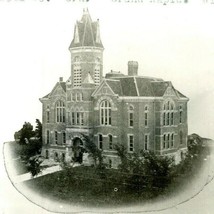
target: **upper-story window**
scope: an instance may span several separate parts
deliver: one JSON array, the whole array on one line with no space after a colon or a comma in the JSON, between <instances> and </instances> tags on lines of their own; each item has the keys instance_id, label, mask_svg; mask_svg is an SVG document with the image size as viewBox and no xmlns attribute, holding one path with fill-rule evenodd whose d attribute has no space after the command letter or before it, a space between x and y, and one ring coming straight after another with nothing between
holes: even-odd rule
<instances>
[{"instance_id":1,"label":"upper-story window","mask_svg":"<svg viewBox=\"0 0 214 214\"><path fill-rule=\"evenodd\" d=\"M179 123L182 123L182 120L183 110L181 105L179 108Z\"/></svg>"},{"instance_id":2,"label":"upper-story window","mask_svg":"<svg viewBox=\"0 0 214 214\"><path fill-rule=\"evenodd\" d=\"M148 126L148 113L149 111L148 106L145 106L144 111L144 125L147 126Z\"/></svg>"},{"instance_id":3,"label":"upper-story window","mask_svg":"<svg viewBox=\"0 0 214 214\"><path fill-rule=\"evenodd\" d=\"M74 87L80 87L81 85L81 68L80 61L81 61L79 56L75 56L73 62L73 79L74 77L73 81Z\"/></svg>"},{"instance_id":4,"label":"upper-story window","mask_svg":"<svg viewBox=\"0 0 214 214\"><path fill-rule=\"evenodd\" d=\"M174 111L175 111L174 107L174 103L170 101L168 101L164 104L163 109L163 126L167 126L174 125Z\"/></svg>"},{"instance_id":5,"label":"upper-story window","mask_svg":"<svg viewBox=\"0 0 214 214\"><path fill-rule=\"evenodd\" d=\"M103 125L111 125L111 105L109 101L107 100L105 100L101 102L100 107L100 124Z\"/></svg>"},{"instance_id":6,"label":"upper-story window","mask_svg":"<svg viewBox=\"0 0 214 214\"><path fill-rule=\"evenodd\" d=\"M129 106L128 116L129 118L129 127L133 127L134 125L134 107L133 106Z\"/></svg>"},{"instance_id":7,"label":"upper-story window","mask_svg":"<svg viewBox=\"0 0 214 214\"><path fill-rule=\"evenodd\" d=\"M48 104L46 111L46 123L50 123L50 108Z\"/></svg>"},{"instance_id":8,"label":"upper-story window","mask_svg":"<svg viewBox=\"0 0 214 214\"><path fill-rule=\"evenodd\" d=\"M171 147L174 147L174 133L172 133L171 136Z\"/></svg>"},{"instance_id":9,"label":"upper-story window","mask_svg":"<svg viewBox=\"0 0 214 214\"><path fill-rule=\"evenodd\" d=\"M65 105L63 101L59 100L56 104L56 122L65 122Z\"/></svg>"},{"instance_id":10,"label":"upper-story window","mask_svg":"<svg viewBox=\"0 0 214 214\"><path fill-rule=\"evenodd\" d=\"M77 92L76 95L76 101L82 101L82 99L83 97L81 92Z\"/></svg>"},{"instance_id":11,"label":"upper-story window","mask_svg":"<svg viewBox=\"0 0 214 214\"><path fill-rule=\"evenodd\" d=\"M81 107L80 109L76 108L75 111L73 109L71 115L72 119L71 122L72 120L72 125L84 125L84 111Z\"/></svg>"},{"instance_id":12,"label":"upper-story window","mask_svg":"<svg viewBox=\"0 0 214 214\"><path fill-rule=\"evenodd\" d=\"M97 87L100 83L100 78L101 64L100 58L96 58L95 62L94 75L94 82Z\"/></svg>"}]
</instances>

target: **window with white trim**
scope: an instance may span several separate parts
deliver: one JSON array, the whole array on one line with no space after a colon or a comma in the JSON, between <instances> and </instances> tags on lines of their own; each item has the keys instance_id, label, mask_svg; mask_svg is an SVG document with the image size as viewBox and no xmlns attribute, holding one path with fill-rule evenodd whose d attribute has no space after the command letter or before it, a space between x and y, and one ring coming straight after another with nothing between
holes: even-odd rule
<instances>
[{"instance_id":1,"label":"window with white trim","mask_svg":"<svg viewBox=\"0 0 214 214\"><path fill-rule=\"evenodd\" d=\"M99 134L98 137L98 148L102 150L103 148L103 138L102 134Z\"/></svg>"},{"instance_id":2,"label":"window with white trim","mask_svg":"<svg viewBox=\"0 0 214 214\"><path fill-rule=\"evenodd\" d=\"M130 152L134 152L134 136L132 135L128 135L128 151Z\"/></svg>"},{"instance_id":3,"label":"window with white trim","mask_svg":"<svg viewBox=\"0 0 214 214\"><path fill-rule=\"evenodd\" d=\"M46 122L49 123L50 123L50 113L49 108L46 112Z\"/></svg>"},{"instance_id":4,"label":"window with white trim","mask_svg":"<svg viewBox=\"0 0 214 214\"><path fill-rule=\"evenodd\" d=\"M174 103L171 101L167 101L163 106L162 120L163 122L162 121L163 126L167 126L174 125L174 111L175 111L174 107Z\"/></svg>"},{"instance_id":5,"label":"window with white trim","mask_svg":"<svg viewBox=\"0 0 214 214\"><path fill-rule=\"evenodd\" d=\"M101 102L100 107L100 124L103 125L111 125L111 105L109 101L107 100L105 100Z\"/></svg>"},{"instance_id":6,"label":"window with white trim","mask_svg":"<svg viewBox=\"0 0 214 214\"><path fill-rule=\"evenodd\" d=\"M63 101L59 100L58 102L57 100L56 107L56 122L63 122L64 124L65 120L65 103Z\"/></svg>"}]
</instances>

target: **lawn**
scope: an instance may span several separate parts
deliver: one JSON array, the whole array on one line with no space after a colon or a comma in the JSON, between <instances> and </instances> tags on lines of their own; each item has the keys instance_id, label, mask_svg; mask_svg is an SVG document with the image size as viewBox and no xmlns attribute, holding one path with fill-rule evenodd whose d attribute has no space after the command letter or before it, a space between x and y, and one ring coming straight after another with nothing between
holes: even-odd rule
<instances>
[{"instance_id":1,"label":"lawn","mask_svg":"<svg viewBox=\"0 0 214 214\"><path fill-rule=\"evenodd\" d=\"M119 170L109 169L102 171L92 167L86 167L82 166L60 171L55 173L33 179L25 182L28 187L36 192L46 198L51 198L61 202L78 204L82 206L102 207L109 206L121 206L129 204L129 205L149 200L160 197L169 198L173 193L181 191L187 187L200 173L203 168L206 164L205 160L209 154L208 147L204 147L201 151L199 155L192 159L191 164L191 170L179 170L179 174L173 178L171 183L164 189L144 187L135 185L131 180L131 183L124 182L128 175L122 174Z\"/></svg>"}]
</instances>

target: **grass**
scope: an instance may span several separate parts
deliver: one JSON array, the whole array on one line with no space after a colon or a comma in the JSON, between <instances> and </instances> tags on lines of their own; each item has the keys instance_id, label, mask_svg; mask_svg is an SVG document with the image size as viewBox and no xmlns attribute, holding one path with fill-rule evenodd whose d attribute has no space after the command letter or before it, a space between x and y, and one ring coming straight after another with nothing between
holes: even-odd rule
<instances>
[{"instance_id":1,"label":"grass","mask_svg":"<svg viewBox=\"0 0 214 214\"><path fill-rule=\"evenodd\" d=\"M122 206L126 204L133 204L153 199L158 196L169 198L173 193L181 191L188 186L192 182L194 178L198 176L202 169L205 163L204 158L206 158L209 153L206 147L201 150L201 154L193 160L191 167L191 171L188 170L184 171L180 170L178 175L174 178L169 186L163 190L158 188L154 189L144 188L137 186L129 186L129 184L123 182L124 175L119 170L107 169L102 173L98 170L92 167L78 167L60 171L55 173L40 177L25 182L25 185L31 189L35 190L39 194L44 196L42 197L52 198L60 202L80 204L82 206L104 207L109 206Z\"/></svg>"}]
</instances>

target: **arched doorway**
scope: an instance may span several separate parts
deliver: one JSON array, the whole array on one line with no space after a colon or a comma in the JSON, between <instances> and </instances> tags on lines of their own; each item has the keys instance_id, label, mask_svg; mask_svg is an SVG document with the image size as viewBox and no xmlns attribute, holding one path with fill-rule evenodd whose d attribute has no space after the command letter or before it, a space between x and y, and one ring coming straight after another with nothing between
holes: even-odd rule
<instances>
[{"instance_id":1,"label":"arched doorway","mask_svg":"<svg viewBox=\"0 0 214 214\"><path fill-rule=\"evenodd\" d=\"M73 144L73 153L74 153L73 157L73 161L75 162L82 163L83 159L83 154L84 150L83 146L83 142L79 137L76 137L72 140Z\"/></svg>"}]
</instances>

